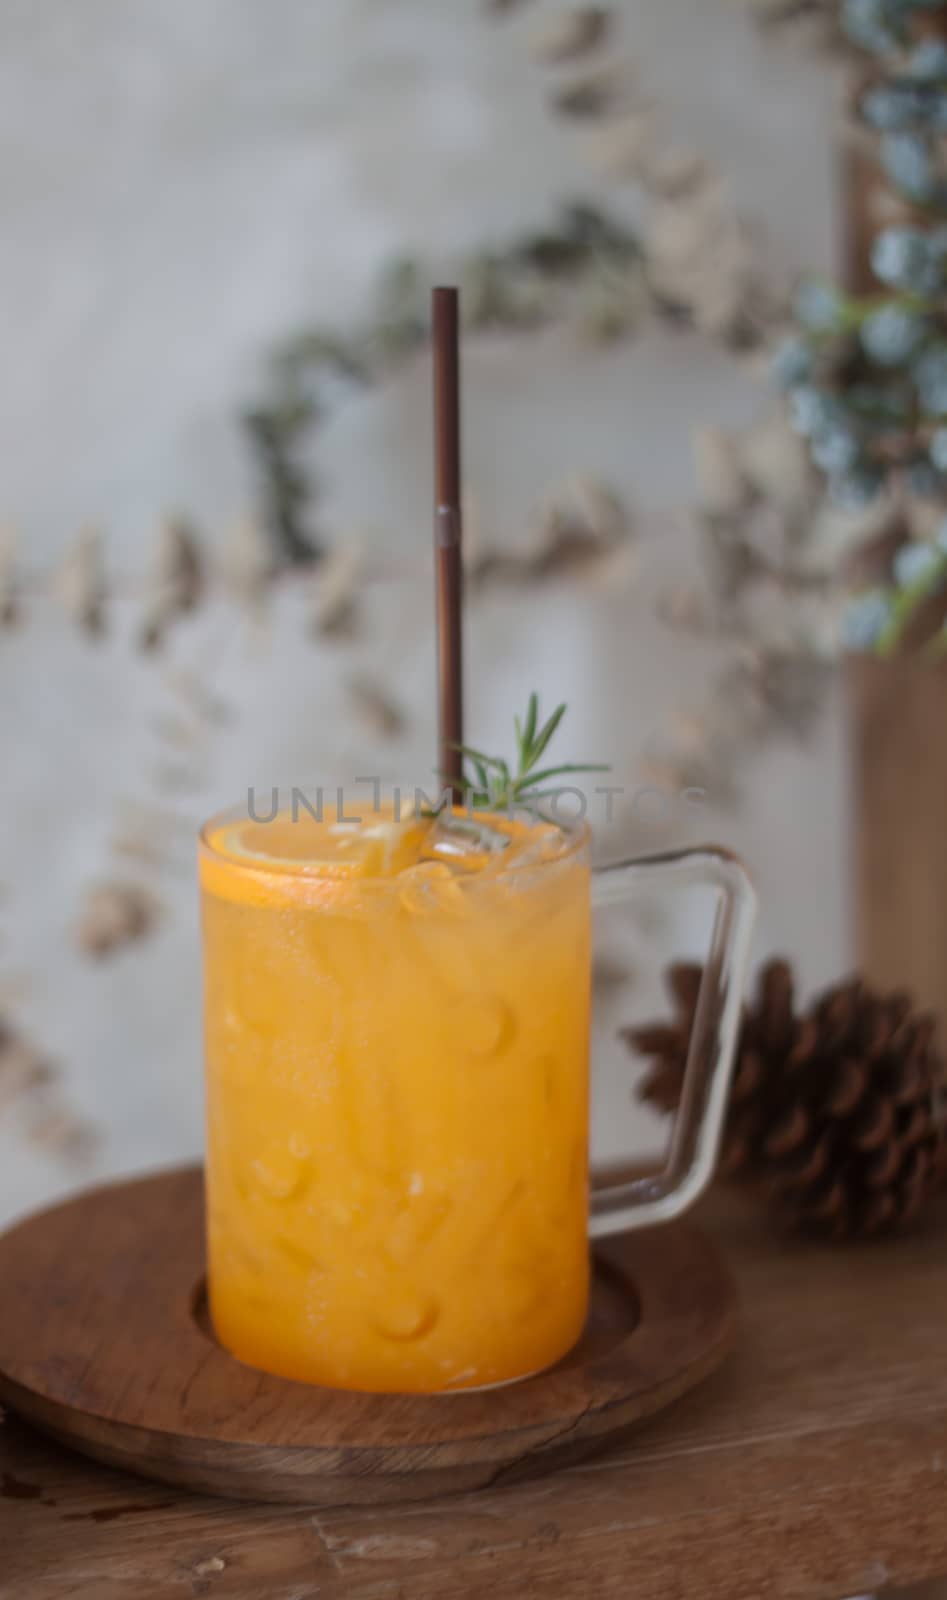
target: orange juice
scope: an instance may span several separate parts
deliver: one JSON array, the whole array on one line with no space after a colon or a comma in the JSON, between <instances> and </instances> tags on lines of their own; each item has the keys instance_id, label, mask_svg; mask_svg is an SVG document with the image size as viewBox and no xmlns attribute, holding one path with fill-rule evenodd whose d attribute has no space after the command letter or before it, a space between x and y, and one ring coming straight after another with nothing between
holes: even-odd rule
<instances>
[{"instance_id":1,"label":"orange juice","mask_svg":"<svg viewBox=\"0 0 947 1600\"><path fill-rule=\"evenodd\" d=\"M433 1392L496 1384L542 1369L562 1357L582 1332L588 1295L587 1192L590 904L586 834L505 818L395 820L367 809L361 827L282 812L267 824L232 814L208 825L201 846L206 1012L209 1290L213 1323L221 1342L242 1361L291 1378L353 1390Z\"/></svg>"}]
</instances>

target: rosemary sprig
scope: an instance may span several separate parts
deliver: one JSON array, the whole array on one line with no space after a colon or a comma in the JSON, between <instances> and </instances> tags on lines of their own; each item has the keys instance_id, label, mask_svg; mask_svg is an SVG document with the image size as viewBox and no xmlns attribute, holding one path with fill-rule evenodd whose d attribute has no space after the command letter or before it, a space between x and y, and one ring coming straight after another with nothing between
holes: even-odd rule
<instances>
[{"instance_id":1,"label":"rosemary sprig","mask_svg":"<svg viewBox=\"0 0 947 1600\"><path fill-rule=\"evenodd\" d=\"M538 696L534 691L530 696L525 717L515 717L516 758L513 764L465 744L457 745L466 760L463 779L467 803L474 809L505 810L534 803L555 792L546 787L552 780L569 775L608 771L608 765L587 763L566 763L540 768L539 763L560 726L567 709L566 703L560 704L548 719L541 723Z\"/></svg>"}]
</instances>

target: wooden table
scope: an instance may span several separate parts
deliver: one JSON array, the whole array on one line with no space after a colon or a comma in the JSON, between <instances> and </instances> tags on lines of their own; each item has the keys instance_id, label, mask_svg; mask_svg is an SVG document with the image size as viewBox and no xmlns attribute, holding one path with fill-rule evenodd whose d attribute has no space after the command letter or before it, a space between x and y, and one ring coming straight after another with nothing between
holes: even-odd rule
<instances>
[{"instance_id":1,"label":"wooden table","mask_svg":"<svg viewBox=\"0 0 947 1600\"><path fill-rule=\"evenodd\" d=\"M561 1474L517 1487L403 1509L313 1511L240 1505L189 1497L82 1462L8 1416L0 1429L0 1595L3 1600L153 1600L206 1595L215 1600L432 1600L519 1596L526 1600L645 1600L840 1597L947 1574L947 1208L912 1238L843 1252L778 1242L752 1214L714 1199L702 1218L722 1243L738 1277L745 1307L736 1350L715 1377L608 1455Z\"/></svg>"}]
</instances>

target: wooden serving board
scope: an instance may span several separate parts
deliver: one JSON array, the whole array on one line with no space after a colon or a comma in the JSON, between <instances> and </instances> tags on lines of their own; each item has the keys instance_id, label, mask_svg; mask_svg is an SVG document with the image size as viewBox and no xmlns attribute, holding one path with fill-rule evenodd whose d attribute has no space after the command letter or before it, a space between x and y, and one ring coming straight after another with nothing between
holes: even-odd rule
<instances>
[{"instance_id":1,"label":"wooden serving board","mask_svg":"<svg viewBox=\"0 0 947 1600\"><path fill-rule=\"evenodd\" d=\"M26 1220L0 1238L0 1399L40 1428L91 1457L155 1479L236 1498L335 1505L420 1499L525 1477L585 1456L684 1393L719 1364L730 1342L735 1306L733 1283L714 1250L697 1228L679 1224L624 1236L595 1249L591 1312L585 1334L573 1352L554 1369L518 1384L483 1392L437 1396L373 1396L310 1386L270 1376L236 1361L215 1342L204 1305L203 1178L191 1168L100 1188Z\"/></svg>"}]
</instances>

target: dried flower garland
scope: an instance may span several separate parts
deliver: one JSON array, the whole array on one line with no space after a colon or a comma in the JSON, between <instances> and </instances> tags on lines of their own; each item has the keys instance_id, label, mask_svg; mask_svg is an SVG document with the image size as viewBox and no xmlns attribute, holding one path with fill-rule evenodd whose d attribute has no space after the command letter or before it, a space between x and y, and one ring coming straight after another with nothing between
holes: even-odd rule
<instances>
[{"instance_id":1,"label":"dried flower garland","mask_svg":"<svg viewBox=\"0 0 947 1600\"><path fill-rule=\"evenodd\" d=\"M788 35L805 49L832 57L849 54L851 46L841 26L840 15L842 0L741 0L762 28Z\"/></svg>"},{"instance_id":2,"label":"dried flower garland","mask_svg":"<svg viewBox=\"0 0 947 1600\"><path fill-rule=\"evenodd\" d=\"M717 184L688 197L657 198L649 254L638 234L602 209L582 203L567 207L553 225L501 246L476 252L457 265L469 331L503 330L520 333L570 322L582 338L610 343L635 333L645 311L678 321L683 319L737 346L759 341L785 307L767 286L750 229L731 216ZM427 274L416 261L404 260L386 270L368 326L343 339L318 327L302 330L277 351L271 363L267 395L244 418L262 487L262 511L279 566L313 562L323 545L314 517L318 483L304 463L310 438L343 395L389 377L428 338Z\"/></svg>"},{"instance_id":3,"label":"dried flower garland","mask_svg":"<svg viewBox=\"0 0 947 1600\"><path fill-rule=\"evenodd\" d=\"M607 209L581 202L567 206L552 224L507 243L475 252L456 265L469 329L521 332L567 322L589 341L611 343L634 334L647 312L685 322L737 349L762 342L788 310L788 289L768 263L760 233L733 212L724 186L702 154L685 147L660 145L653 104L636 89L632 66L614 46L618 18L609 7L582 5L569 8L531 37L531 55L555 76L548 101L551 111L585 129L587 158L619 188L631 182L650 199L644 230L640 235ZM274 354L264 397L243 418L261 486L261 520L271 539L277 566L308 564L326 547L317 519L318 482L306 462L307 447L314 430L344 392L383 379L424 344L428 335L427 272L416 260L404 259L385 270L367 327L347 337L319 326L299 332ZM487 0L487 13L500 19L517 7L517 0Z\"/></svg>"},{"instance_id":4,"label":"dried flower garland","mask_svg":"<svg viewBox=\"0 0 947 1600\"><path fill-rule=\"evenodd\" d=\"M29 1143L51 1155L79 1164L87 1163L95 1147L95 1131L71 1107L62 1092L59 1069L14 1024L5 1007L0 1004L0 1113L13 1112Z\"/></svg>"}]
</instances>

